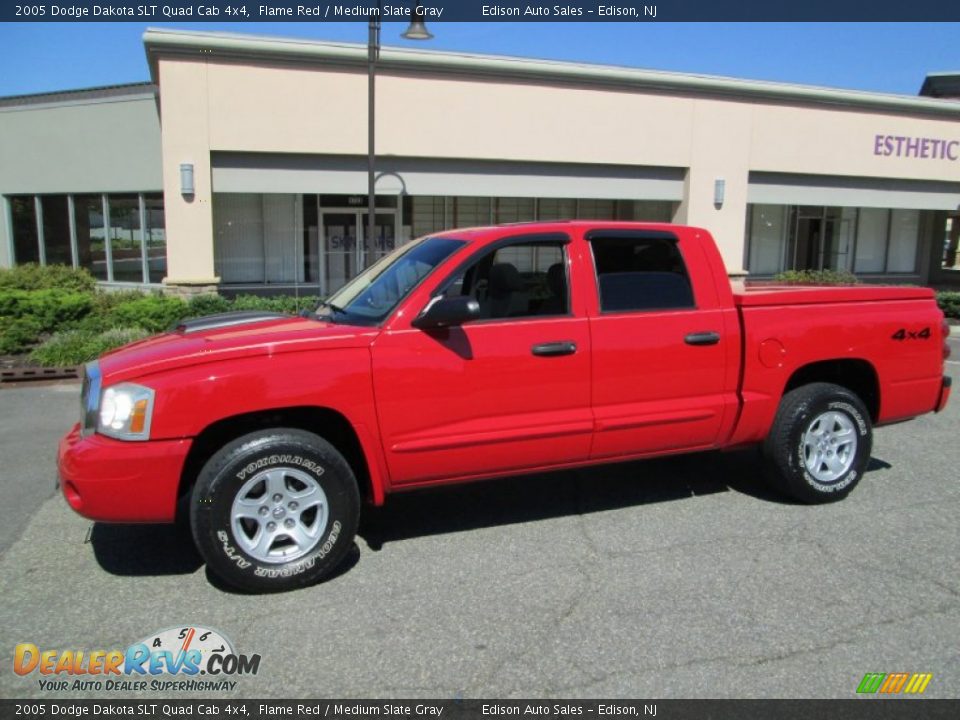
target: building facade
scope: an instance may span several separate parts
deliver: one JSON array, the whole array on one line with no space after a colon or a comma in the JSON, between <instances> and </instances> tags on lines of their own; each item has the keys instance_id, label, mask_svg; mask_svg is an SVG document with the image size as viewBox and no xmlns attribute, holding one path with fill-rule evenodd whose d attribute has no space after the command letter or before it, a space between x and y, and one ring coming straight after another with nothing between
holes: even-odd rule
<instances>
[{"instance_id":1,"label":"building facade","mask_svg":"<svg viewBox=\"0 0 960 720\"><path fill-rule=\"evenodd\" d=\"M766 277L787 269L846 269L867 279L924 283L940 268L947 217L960 206L960 104L942 99L877 94L566 63L384 48L377 68L376 236L366 237L367 59L366 46L151 29L144 36L153 85L0 100L0 193L4 198L4 262L36 260L86 265L104 282L162 284L187 290L289 288L326 295L394 247L420 235L451 227L545 219L576 218L670 221L707 227L715 236L730 273Z\"/></svg>"}]
</instances>

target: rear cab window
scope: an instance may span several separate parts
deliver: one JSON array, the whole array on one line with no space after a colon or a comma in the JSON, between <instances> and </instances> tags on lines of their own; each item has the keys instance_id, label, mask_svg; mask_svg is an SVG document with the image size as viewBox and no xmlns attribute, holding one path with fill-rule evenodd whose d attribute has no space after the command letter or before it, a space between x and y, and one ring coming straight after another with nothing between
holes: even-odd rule
<instances>
[{"instance_id":1,"label":"rear cab window","mask_svg":"<svg viewBox=\"0 0 960 720\"><path fill-rule=\"evenodd\" d=\"M669 310L696 309L696 302L688 271L676 237L670 233L654 231L647 232L597 231L588 232L587 237L594 260L601 313L643 312Z\"/></svg>"}]
</instances>

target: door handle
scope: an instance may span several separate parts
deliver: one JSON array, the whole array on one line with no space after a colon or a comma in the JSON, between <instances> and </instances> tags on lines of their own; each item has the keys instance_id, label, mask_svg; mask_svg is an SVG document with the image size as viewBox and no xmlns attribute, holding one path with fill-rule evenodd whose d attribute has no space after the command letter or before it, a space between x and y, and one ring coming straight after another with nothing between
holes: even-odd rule
<instances>
[{"instance_id":1,"label":"door handle","mask_svg":"<svg viewBox=\"0 0 960 720\"><path fill-rule=\"evenodd\" d=\"M534 345L531 349L532 355L546 357L555 356L570 355L575 353L577 349L576 343L569 341L557 341L538 344Z\"/></svg>"},{"instance_id":2,"label":"door handle","mask_svg":"<svg viewBox=\"0 0 960 720\"><path fill-rule=\"evenodd\" d=\"M699 346L708 345L714 345L720 342L720 333L713 331L705 331L703 332L696 332L688 334L684 339L685 343L689 345L695 345Z\"/></svg>"}]
</instances>

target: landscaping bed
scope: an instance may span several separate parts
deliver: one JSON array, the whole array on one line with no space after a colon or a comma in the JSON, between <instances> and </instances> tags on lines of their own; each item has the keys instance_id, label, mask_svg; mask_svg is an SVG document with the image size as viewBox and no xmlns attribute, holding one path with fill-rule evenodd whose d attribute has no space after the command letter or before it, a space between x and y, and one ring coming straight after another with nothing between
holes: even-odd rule
<instances>
[{"instance_id":1,"label":"landscaping bed","mask_svg":"<svg viewBox=\"0 0 960 720\"><path fill-rule=\"evenodd\" d=\"M27 264L0 270L0 368L6 371L16 368L71 368L89 361L108 351L146 337L168 330L184 319L234 310L266 310L292 314L316 307L317 297L265 296L242 295L229 299L216 295L197 296L188 300L158 292L128 291L105 291L97 287L95 279L85 270L56 265L44 266Z\"/></svg>"}]
</instances>

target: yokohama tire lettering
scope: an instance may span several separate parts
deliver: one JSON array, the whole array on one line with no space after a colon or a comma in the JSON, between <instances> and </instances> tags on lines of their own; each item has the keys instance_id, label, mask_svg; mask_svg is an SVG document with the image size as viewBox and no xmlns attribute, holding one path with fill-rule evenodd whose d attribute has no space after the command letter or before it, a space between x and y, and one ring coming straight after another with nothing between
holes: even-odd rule
<instances>
[{"instance_id":1,"label":"yokohama tire lettering","mask_svg":"<svg viewBox=\"0 0 960 720\"><path fill-rule=\"evenodd\" d=\"M312 472L319 477L324 473L324 468L311 460L298 455L282 454L274 454L249 463L243 467L235 476L240 480L244 480L250 475L266 467L280 465L297 466Z\"/></svg>"}]
</instances>

